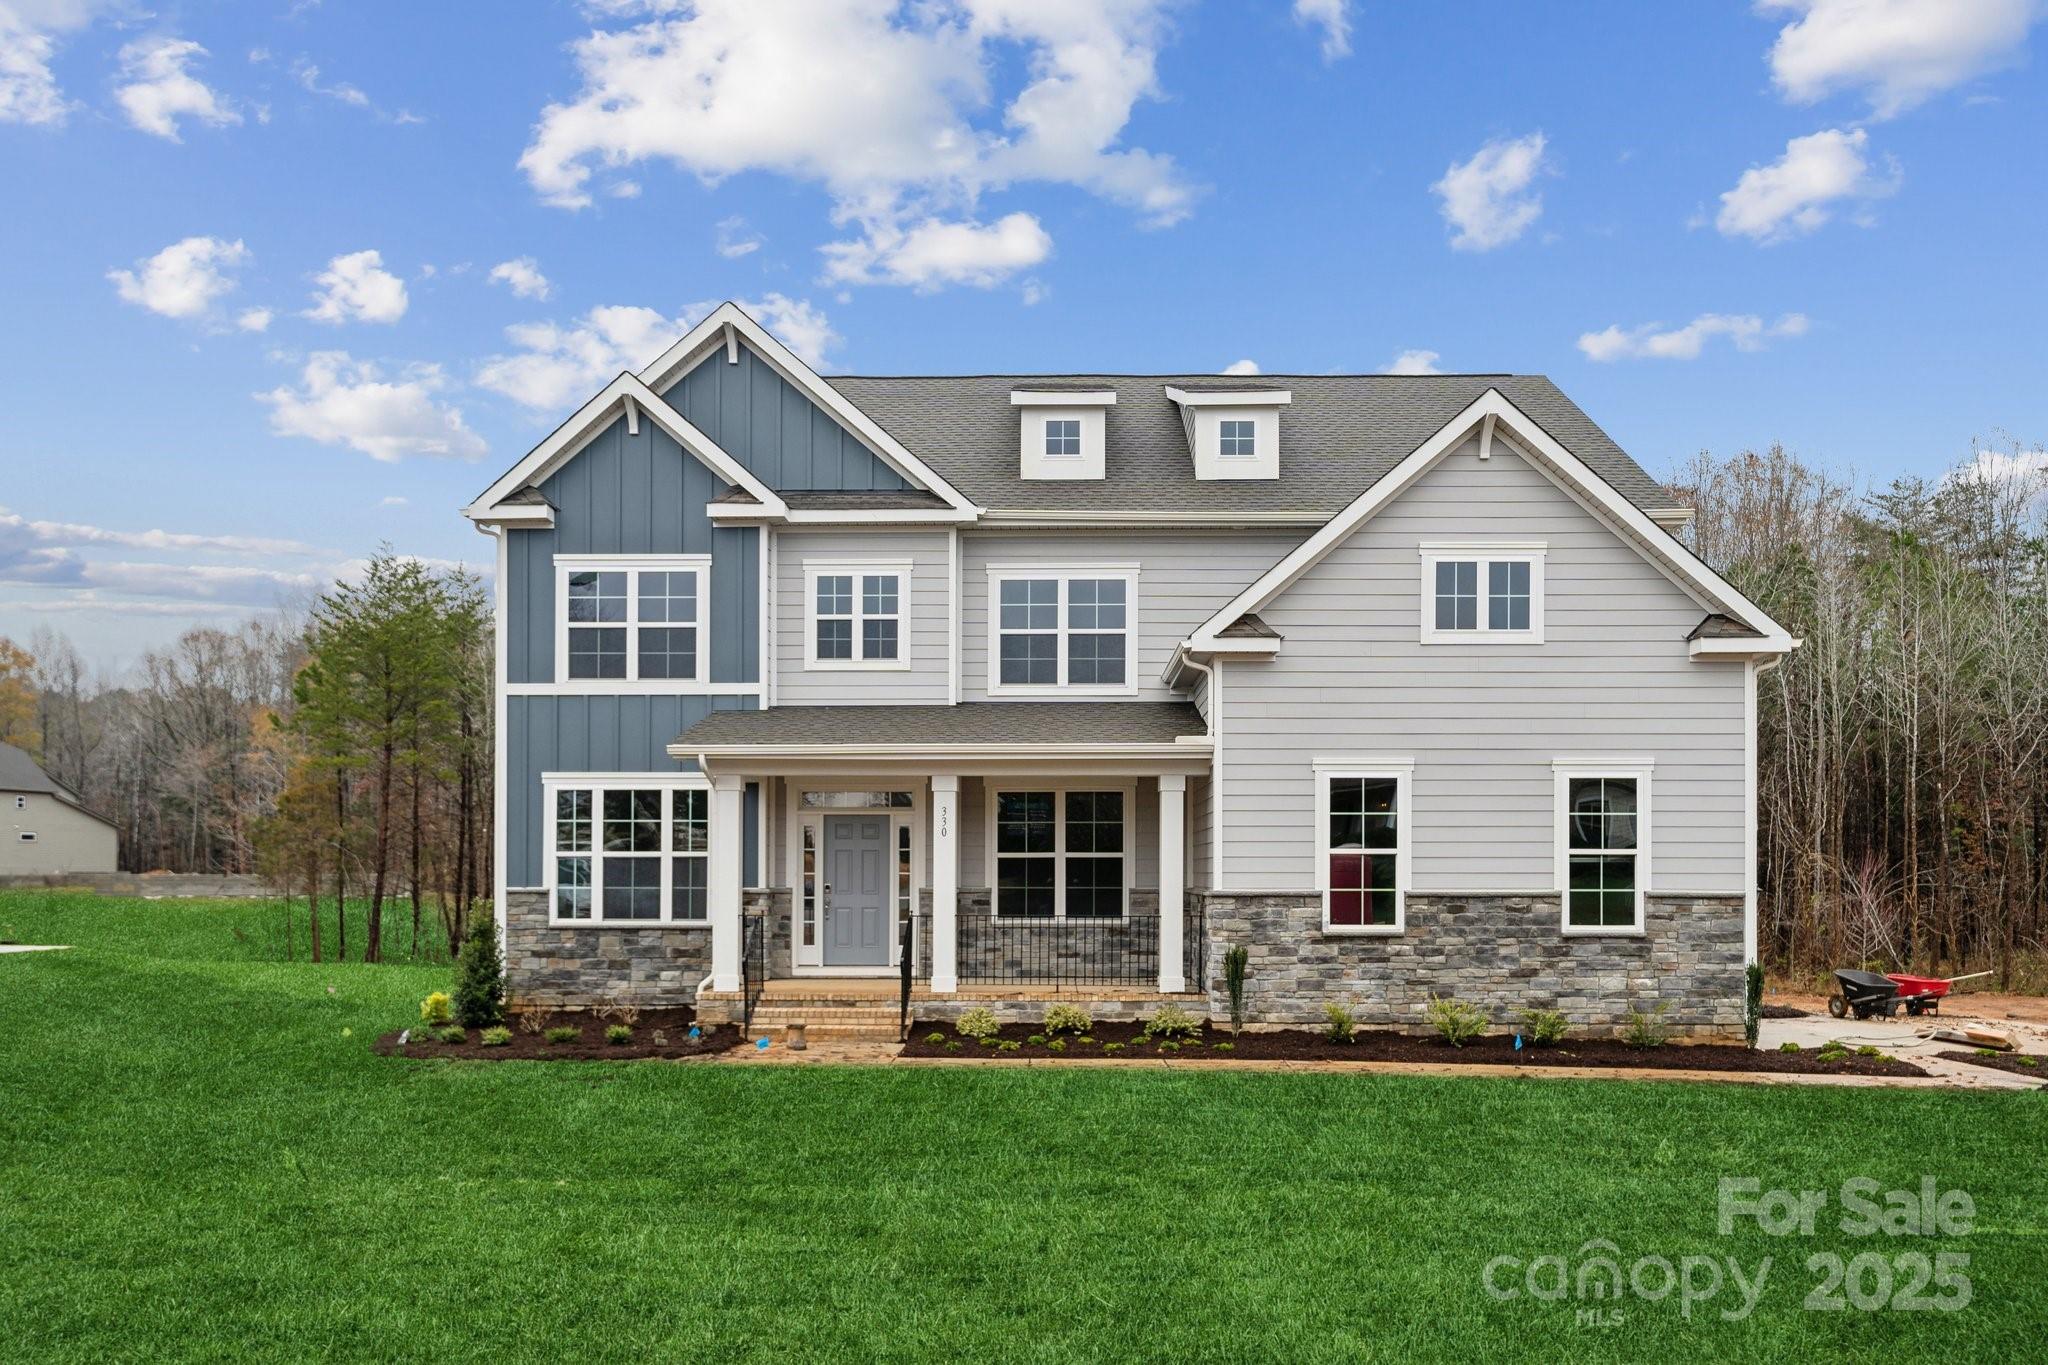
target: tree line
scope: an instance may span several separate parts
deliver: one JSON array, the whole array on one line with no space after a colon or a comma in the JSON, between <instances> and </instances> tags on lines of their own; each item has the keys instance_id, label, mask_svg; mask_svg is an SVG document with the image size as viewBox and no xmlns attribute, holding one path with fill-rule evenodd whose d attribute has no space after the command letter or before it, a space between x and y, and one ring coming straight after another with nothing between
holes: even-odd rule
<instances>
[{"instance_id":1,"label":"tree line","mask_svg":"<svg viewBox=\"0 0 2048 1365\"><path fill-rule=\"evenodd\" d=\"M286 896L304 898L306 948L315 960L382 960L389 944L403 943L408 956L440 955L461 942L474 908L490 894L493 643L488 602L479 580L465 571L439 571L385 550L373 557L360 581L336 585L305 610L253 619L231 629L191 628L117 679L96 674L61 633L40 628L25 648L0 639L0 740L27 748L88 806L117 824L122 869L264 875ZM368 907L353 953L347 937L351 901ZM393 933L385 918L394 905L410 915L409 932Z\"/></svg>"}]
</instances>

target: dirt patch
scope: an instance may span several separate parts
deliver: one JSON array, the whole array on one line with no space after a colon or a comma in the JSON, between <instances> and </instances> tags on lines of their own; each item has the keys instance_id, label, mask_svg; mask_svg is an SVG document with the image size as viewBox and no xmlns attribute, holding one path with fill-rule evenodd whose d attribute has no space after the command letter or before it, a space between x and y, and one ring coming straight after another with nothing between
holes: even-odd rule
<instances>
[{"instance_id":1,"label":"dirt patch","mask_svg":"<svg viewBox=\"0 0 2048 1365\"><path fill-rule=\"evenodd\" d=\"M615 1061L653 1058L673 1060L724 1052L743 1041L737 1028L716 1025L693 1039L694 1010L684 1007L643 1010L631 1025L629 1041L615 1044L606 1038L608 1025L624 1021L600 1019L591 1014L552 1012L523 1019L517 1012L508 1017L509 1042L489 1047L482 1042L482 1030L468 1029L462 1042L442 1042L418 1027L411 1029L407 1042L400 1044L401 1029L378 1037L374 1048L380 1055L419 1058L453 1058L488 1061L521 1060ZM547 1039L544 1028L575 1028L575 1040L556 1042Z\"/></svg>"},{"instance_id":2,"label":"dirt patch","mask_svg":"<svg viewBox=\"0 0 2048 1365\"><path fill-rule=\"evenodd\" d=\"M1317 1032L1303 1030L1245 1033L1237 1037L1211 1028L1197 1039L1174 1045L1143 1039L1139 1023L1101 1023L1082 1038L1068 1036L1056 1050L1032 1024L1006 1024L990 1046L957 1036L947 1024L919 1021L902 1051L905 1057L1084 1058L1155 1061L1164 1058L1200 1058L1205 1060L1408 1062L1554 1067L1583 1067L1915 1077L1928 1074L1910 1062L1853 1055L1824 1063L1814 1050L1767 1052L1721 1044L1677 1045L1646 1049L1607 1039L1568 1040L1554 1047L1515 1049L1510 1035L1490 1035L1456 1048L1436 1037L1413 1037L1389 1031L1360 1031L1350 1043L1335 1043Z\"/></svg>"},{"instance_id":3,"label":"dirt patch","mask_svg":"<svg viewBox=\"0 0 2048 1365\"><path fill-rule=\"evenodd\" d=\"M1959 1062L2028 1077L2048 1084L2048 1062L2035 1055L1997 1052L1985 1055L1975 1051L1942 1051L1934 1055L1944 1060Z\"/></svg>"},{"instance_id":4,"label":"dirt patch","mask_svg":"<svg viewBox=\"0 0 2048 1365\"><path fill-rule=\"evenodd\" d=\"M2048 996L2034 996L1974 990L1966 986L1939 1001L1938 1014L1945 1019L1971 1019L1997 1023L2016 1021L2048 1023ZM1803 1009L1814 1014L1826 1013L1826 996L1817 993L1795 992L1773 992L1769 998L1771 1004Z\"/></svg>"},{"instance_id":5,"label":"dirt patch","mask_svg":"<svg viewBox=\"0 0 2048 1365\"><path fill-rule=\"evenodd\" d=\"M1811 1017L1810 1011L1787 1005L1763 1005L1759 1012L1762 1019L1780 1020Z\"/></svg>"}]
</instances>

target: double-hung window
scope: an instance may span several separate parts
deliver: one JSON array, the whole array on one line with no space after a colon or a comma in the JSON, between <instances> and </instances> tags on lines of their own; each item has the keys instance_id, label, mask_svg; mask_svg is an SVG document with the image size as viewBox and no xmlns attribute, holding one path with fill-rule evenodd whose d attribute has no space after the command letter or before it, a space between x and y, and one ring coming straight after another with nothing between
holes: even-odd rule
<instances>
[{"instance_id":1,"label":"double-hung window","mask_svg":"<svg viewBox=\"0 0 2048 1365\"><path fill-rule=\"evenodd\" d=\"M707 557L645 558L618 556L559 556L554 560L557 577L557 682L614 685L648 684L648 691L677 683L700 684L708 677L708 635L706 613L709 561Z\"/></svg>"},{"instance_id":2,"label":"double-hung window","mask_svg":"<svg viewBox=\"0 0 2048 1365\"><path fill-rule=\"evenodd\" d=\"M807 639L807 665L814 668L905 668L903 622L911 572L910 565L806 564L805 575L810 616Z\"/></svg>"},{"instance_id":3,"label":"double-hung window","mask_svg":"<svg viewBox=\"0 0 2048 1365\"><path fill-rule=\"evenodd\" d=\"M1117 919L1124 914L1129 881L1126 851L1126 824L1133 794L1127 789L1106 790L998 790L993 794L994 908L998 918L1041 919Z\"/></svg>"},{"instance_id":4,"label":"double-hung window","mask_svg":"<svg viewBox=\"0 0 2048 1365\"><path fill-rule=\"evenodd\" d=\"M1542 643L1544 546L1530 543L1471 544L1427 542L1421 546L1422 565L1421 638L1424 643Z\"/></svg>"},{"instance_id":5,"label":"double-hung window","mask_svg":"<svg viewBox=\"0 0 2048 1365\"><path fill-rule=\"evenodd\" d=\"M991 569L990 647L993 695L1051 689L1119 694L1133 691L1131 648L1136 570Z\"/></svg>"},{"instance_id":6,"label":"double-hung window","mask_svg":"<svg viewBox=\"0 0 2048 1365\"><path fill-rule=\"evenodd\" d=\"M568 779L546 784L550 829L549 890L551 923L708 923L709 793L704 787L646 783L607 785Z\"/></svg>"},{"instance_id":7,"label":"double-hung window","mask_svg":"<svg viewBox=\"0 0 2048 1365\"><path fill-rule=\"evenodd\" d=\"M1412 766L1407 760L1330 760L1318 760L1313 767L1320 846L1318 869L1325 932L1358 934L1402 932L1405 921L1405 895L1408 884L1411 842L1409 806Z\"/></svg>"},{"instance_id":8,"label":"double-hung window","mask_svg":"<svg viewBox=\"0 0 2048 1365\"><path fill-rule=\"evenodd\" d=\"M1650 763L1644 758L1617 763L1585 764L1574 762L1555 764L1558 810L1557 859L1563 891L1563 928L1567 934L1640 933L1644 926L1644 907L1650 874Z\"/></svg>"}]
</instances>

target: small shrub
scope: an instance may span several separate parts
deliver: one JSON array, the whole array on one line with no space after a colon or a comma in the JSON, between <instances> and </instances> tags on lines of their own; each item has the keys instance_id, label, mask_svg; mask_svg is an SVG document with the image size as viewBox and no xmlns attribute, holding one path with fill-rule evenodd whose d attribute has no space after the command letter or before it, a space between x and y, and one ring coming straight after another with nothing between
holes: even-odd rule
<instances>
[{"instance_id":1,"label":"small shrub","mask_svg":"<svg viewBox=\"0 0 2048 1365\"><path fill-rule=\"evenodd\" d=\"M1248 949L1241 945L1234 945L1225 952L1223 960L1226 986L1228 992L1232 1034L1241 1032L1244 1014L1244 999L1248 960Z\"/></svg>"},{"instance_id":2,"label":"small shrub","mask_svg":"<svg viewBox=\"0 0 2048 1365\"><path fill-rule=\"evenodd\" d=\"M1042 1034L1034 1034L1029 1036L1027 1040L1031 1045L1038 1046L1043 1046L1047 1041L1046 1036Z\"/></svg>"},{"instance_id":3,"label":"small shrub","mask_svg":"<svg viewBox=\"0 0 2048 1365\"><path fill-rule=\"evenodd\" d=\"M992 1036L978 1038L975 1040L980 1047L987 1048L994 1048L997 1044L998 1040Z\"/></svg>"},{"instance_id":4,"label":"small shrub","mask_svg":"<svg viewBox=\"0 0 2048 1365\"><path fill-rule=\"evenodd\" d=\"M490 915L480 914L475 916L456 963L453 1008L457 1020L465 1026L481 1028L497 1023L502 1017L505 994L502 962L495 919Z\"/></svg>"},{"instance_id":5,"label":"small shrub","mask_svg":"<svg viewBox=\"0 0 2048 1365\"><path fill-rule=\"evenodd\" d=\"M451 1023L453 1016L449 993L436 991L430 994L422 1001L420 1008L421 1023L432 1026L439 1026Z\"/></svg>"},{"instance_id":6,"label":"small shrub","mask_svg":"<svg viewBox=\"0 0 2048 1365\"><path fill-rule=\"evenodd\" d=\"M543 1035L545 1041L551 1044L563 1044L574 1043L580 1039L580 1029L574 1026L562 1025L547 1028Z\"/></svg>"},{"instance_id":7,"label":"small shrub","mask_svg":"<svg viewBox=\"0 0 2048 1365\"><path fill-rule=\"evenodd\" d=\"M1637 1048L1654 1048L1663 1046L1669 1039L1669 1027L1663 1018L1669 1008L1668 1002L1661 1002L1650 1012L1631 1007L1628 1020L1623 1029L1623 1040L1629 1046Z\"/></svg>"},{"instance_id":8,"label":"small shrub","mask_svg":"<svg viewBox=\"0 0 2048 1365\"><path fill-rule=\"evenodd\" d=\"M925 1042L931 1045L938 1045L946 1042L947 1038L943 1031L935 1031L927 1035Z\"/></svg>"},{"instance_id":9,"label":"small shrub","mask_svg":"<svg viewBox=\"0 0 2048 1365\"><path fill-rule=\"evenodd\" d=\"M945 1047L948 1052L958 1052L961 1048L961 1043L956 1039L950 1039L945 1042Z\"/></svg>"},{"instance_id":10,"label":"small shrub","mask_svg":"<svg viewBox=\"0 0 2048 1365\"><path fill-rule=\"evenodd\" d=\"M999 1050L1009 1052L1017 1051L1021 1049L1021 1043L1015 1040L1001 1040L996 1045Z\"/></svg>"},{"instance_id":11,"label":"small shrub","mask_svg":"<svg viewBox=\"0 0 2048 1365\"><path fill-rule=\"evenodd\" d=\"M1074 1040L1081 1045L1093 1045L1096 1041L1091 1034L1083 1034Z\"/></svg>"},{"instance_id":12,"label":"small shrub","mask_svg":"<svg viewBox=\"0 0 2048 1365\"><path fill-rule=\"evenodd\" d=\"M1336 1043L1347 1044L1353 1041L1356 1028L1355 1018L1349 1008L1331 1001L1324 1008L1326 1023L1323 1034L1326 1040Z\"/></svg>"},{"instance_id":13,"label":"small shrub","mask_svg":"<svg viewBox=\"0 0 2048 1365\"><path fill-rule=\"evenodd\" d=\"M1829 1040L1818 1049L1817 1058L1824 1063L1832 1063L1846 1060L1850 1054L1847 1045L1839 1040Z\"/></svg>"},{"instance_id":14,"label":"small shrub","mask_svg":"<svg viewBox=\"0 0 2048 1365\"><path fill-rule=\"evenodd\" d=\"M1047 1050L1056 1053L1062 1053L1067 1050L1067 1042L1062 1038L1052 1038L1046 1045Z\"/></svg>"},{"instance_id":15,"label":"small shrub","mask_svg":"<svg viewBox=\"0 0 2048 1365\"><path fill-rule=\"evenodd\" d=\"M551 1023L554 1017L551 1013L539 1010L523 1010L516 1016L520 1032L530 1035L540 1035Z\"/></svg>"},{"instance_id":16,"label":"small shrub","mask_svg":"<svg viewBox=\"0 0 2048 1365\"><path fill-rule=\"evenodd\" d=\"M1997 1049L1986 1047L1980 1047L1973 1050L1976 1056L1988 1058L1994 1058L2000 1055Z\"/></svg>"},{"instance_id":17,"label":"small shrub","mask_svg":"<svg viewBox=\"0 0 2048 1365\"><path fill-rule=\"evenodd\" d=\"M975 1007L963 1013L956 1022L955 1031L962 1036L980 1040L994 1037L1000 1030L1000 1023L992 1011L984 1007Z\"/></svg>"},{"instance_id":18,"label":"small shrub","mask_svg":"<svg viewBox=\"0 0 2048 1365\"><path fill-rule=\"evenodd\" d=\"M630 1043L632 1036L632 1027L622 1022L608 1025L605 1031L605 1036L608 1043L615 1045L624 1045Z\"/></svg>"},{"instance_id":19,"label":"small shrub","mask_svg":"<svg viewBox=\"0 0 2048 1365\"><path fill-rule=\"evenodd\" d=\"M1234 1043L1227 1041L1218 1041L1212 1045L1212 1050L1219 1051L1234 1051Z\"/></svg>"},{"instance_id":20,"label":"small shrub","mask_svg":"<svg viewBox=\"0 0 2048 1365\"><path fill-rule=\"evenodd\" d=\"M1454 998L1432 996L1427 1007L1427 1019L1443 1039L1456 1048L1483 1035L1487 1026L1487 1021L1477 1008Z\"/></svg>"},{"instance_id":21,"label":"small shrub","mask_svg":"<svg viewBox=\"0 0 2048 1365\"><path fill-rule=\"evenodd\" d=\"M2015 1059L2020 1064L2032 1068L2037 1068L2039 1065L2039 1060L2036 1056L2020 1055L2016 1055Z\"/></svg>"},{"instance_id":22,"label":"small shrub","mask_svg":"<svg viewBox=\"0 0 2048 1365\"><path fill-rule=\"evenodd\" d=\"M1085 1035L1092 1026L1092 1017L1087 1010L1076 1005L1063 1003L1053 1005L1047 1009L1044 1020L1043 1029L1046 1035L1070 1034Z\"/></svg>"},{"instance_id":23,"label":"small shrub","mask_svg":"<svg viewBox=\"0 0 2048 1365\"><path fill-rule=\"evenodd\" d=\"M1143 1031L1145 1036L1157 1039L1173 1039L1192 1038L1199 1035L1203 1026L1202 1021L1184 1008L1170 1004L1161 1007L1146 1023Z\"/></svg>"},{"instance_id":24,"label":"small shrub","mask_svg":"<svg viewBox=\"0 0 2048 1365\"><path fill-rule=\"evenodd\" d=\"M1880 1058L1884 1055L1879 1048L1874 1045L1861 1045L1855 1049L1857 1055L1868 1058Z\"/></svg>"},{"instance_id":25,"label":"small shrub","mask_svg":"<svg viewBox=\"0 0 2048 1365\"><path fill-rule=\"evenodd\" d=\"M458 1025L449 1025L435 1030L433 1035L438 1042L449 1045L458 1045L467 1042L467 1031Z\"/></svg>"},{"instance_id":26,"label":"small shrub","mask_svg":"<svg viewBox=\"0 0 2048 1365\"><path fill-rule=\"evenodd\" d=\"M1569 1024L1562 1012L1532 1009L1524 1012L1522 1018L1525 1033L1532 1044L1539 1046L1554 1046L1565 1037Z\"/></svg>"},{"instance_id":27,"label":"small shrub","mask_svg":"<svg viewBox=\"0 0 2048 1365\"><path fill-rule=\"evenodd\" d=\"M1780 1044L1779 1051L1782 1053L1790 1053L1795 1054L1801 1051L1800 1045L1796 1042L1788 1040Z\"/></svg>"},{"instance_id":28,"label":"small shrub","mask_svg":"<svg viewBox=\"0 0 2048 1365\"><path fill-rule=\"evenodd\" d=\"M492 1047L506 1046L511 1042L512 1036L511 1029L501 1026L493 1026L483 1030L480 1036L481 1046Z\"/></svg>"},{"instance_id":29,"label":"small shrub","mask_svg":"<svg viewBox=\"0 0 2048 1365\"><path fill-rule=\"evenodd\" d=\"M1125 1046L1123 1043L1115 1042L1108 1042L1103 1045L1103 1052L1106 1054L1111 1054L1122 1051Z\"/></svg>"},{"instance_id":30,"label":"small shrub","mask_svg":"<svg viewBox=\"0 0 2048 1365\"><path fill-rule=\"evenodd\" d=\"M1751 962L1746 969L1745 978L1746 987L1744 1024L1746 1045L1753 1050L1757 1045L1762 1013L1762 1005L1764 989L1764 970L1759 963Z\"/></svg>"}]
</instances>

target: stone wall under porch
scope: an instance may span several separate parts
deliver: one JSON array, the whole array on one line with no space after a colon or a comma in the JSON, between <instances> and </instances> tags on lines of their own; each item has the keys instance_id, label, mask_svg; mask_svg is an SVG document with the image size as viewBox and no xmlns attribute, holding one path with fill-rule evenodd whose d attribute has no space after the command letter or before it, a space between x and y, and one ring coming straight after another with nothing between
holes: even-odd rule
<instances>
[{"instance_id":1,"label":"stone wall under porch","mask_svg":"<svg viewBox=\"0 0 2048 1365\"><path fill-rule=\"evenodd\" d=\"M1667 1007L1662 1017L1674 1039L1740 1039L1742 1032L1744 981L1743 938L1744 904L1740 897L1649 896L1644 935L1566 936L1555 897L1407 895L1404 932L1396 935L1332 935L1323 933L1319 893L1200 893L1206 907L1208 949L1203 971L1212 1018L1228 1019L1229 1000L1223 977L1223 954L1235 943L1249 948L1245 996L1248 1025L1320 1025L1330 1002L1351 1008L1361 1026L1423 1031L1430 995L1452 996L1479 1008L1496 1028L1513 1025L1524 1009L1557 1010L1583 1035L1618 1035L1633 1009Z\"/></svg>"},{"instance_id":2,"label":"stone wall under porch","mask_svg":"<svg viewBox=\"0 0 2048 1365\"><path fill-rule=\"evenodd\" d=\"M517 1006L584 1008L615 1002L649 1007L694 1005L700 981L710 972L711 932L708 926L642 928L615 924L566 926L550 925L545 891L513 891L506 896L504 957L508 998Z\"/></svg>"}]
</instances>

